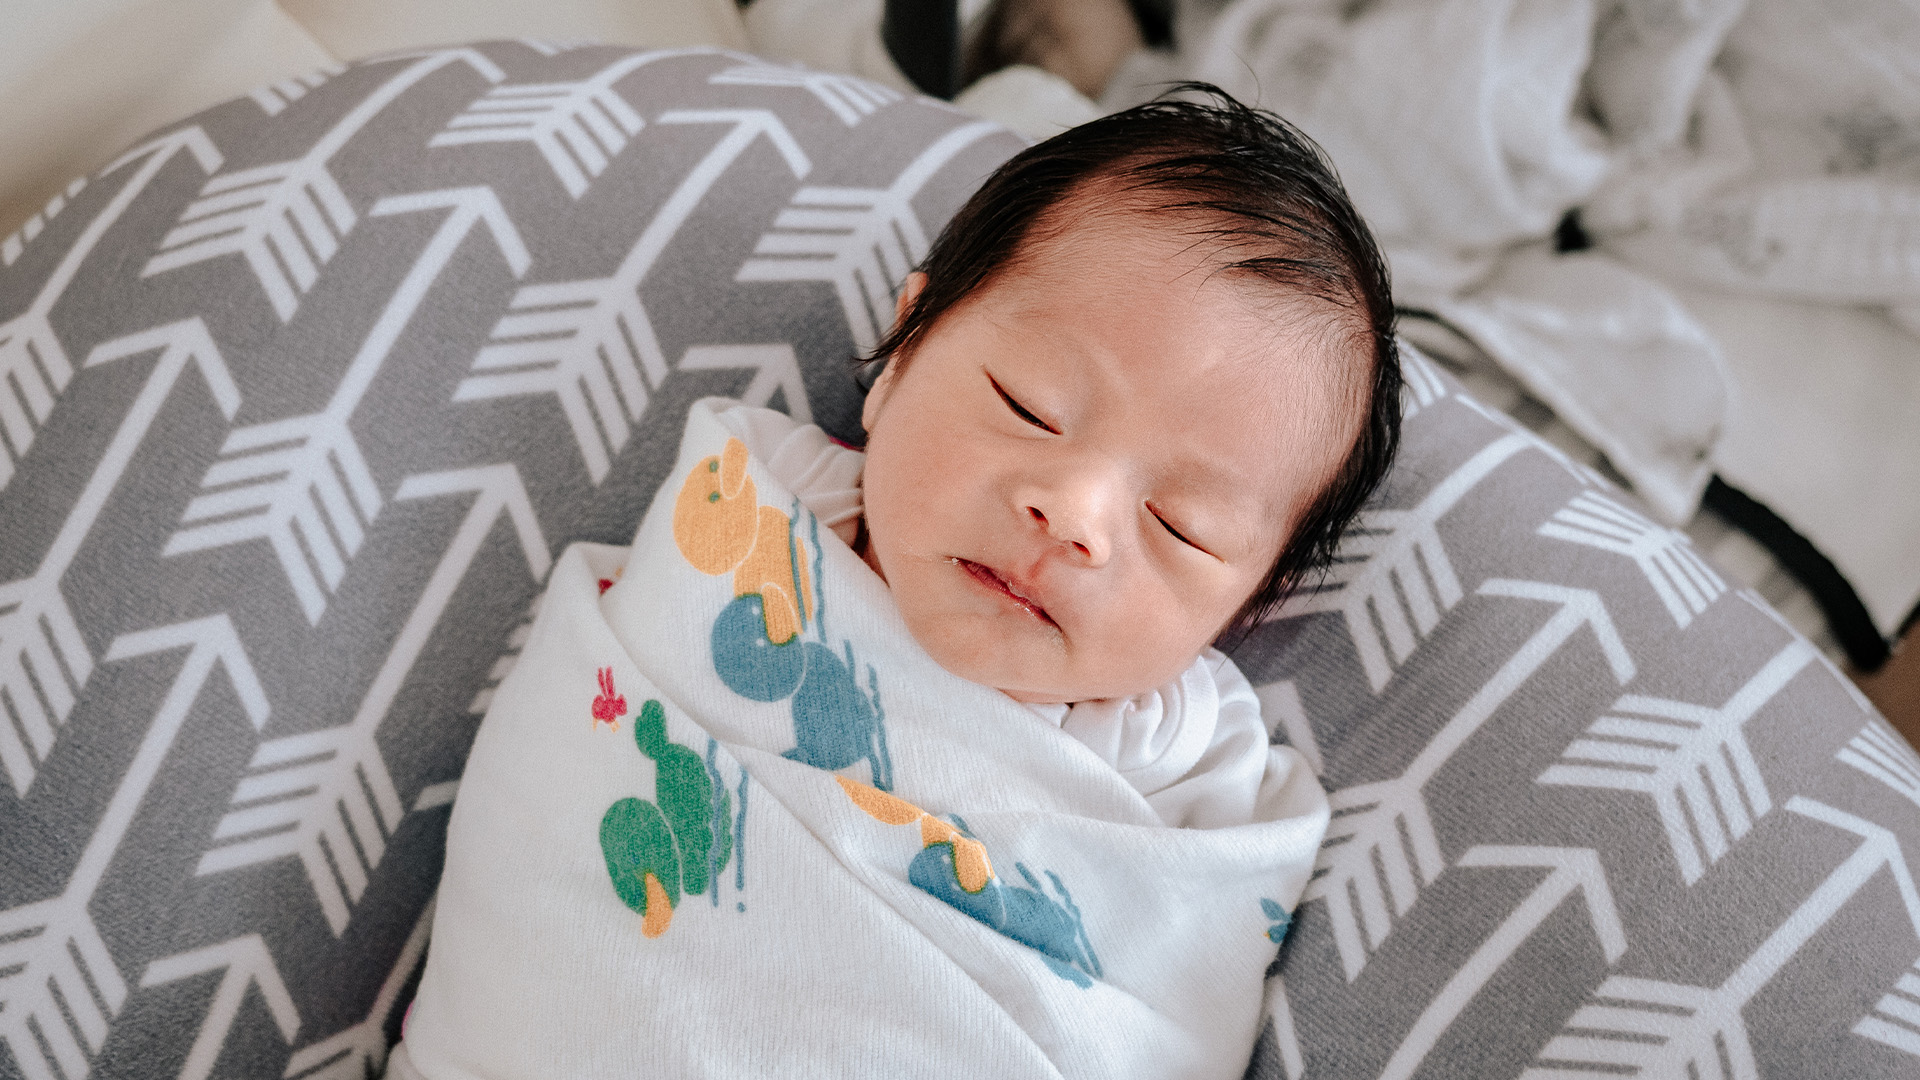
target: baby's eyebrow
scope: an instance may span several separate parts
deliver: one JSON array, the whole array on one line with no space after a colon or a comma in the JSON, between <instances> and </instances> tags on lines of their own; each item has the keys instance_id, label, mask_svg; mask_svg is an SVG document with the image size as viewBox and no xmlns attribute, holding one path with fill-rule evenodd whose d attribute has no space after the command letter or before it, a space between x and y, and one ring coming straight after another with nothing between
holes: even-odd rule
<instances>
[{"instance_id":1,"label":"baby's eyebrow","mask_svg":"<svg viewBox=\"0 0 1920 1080\"><path fill-rule=\"evenodd\" d=\"M1181 491L1189 495L1218 500L1223 502L1253 504L1259 501L1251 496L1242 480L1238 479L1227 463L1188 451L1176 454L1168 463L1165 473Z\"/></svg>"},{"instance_id":2,"label":"baby's eyebrow","mask_svg":"<svg viewBox=\"0 0 1920 1080\"><path fill-rule=\"evenodd\" d=\"M1210 547L1223 556L1232 551L1257 552L1270 532L1287 526L1291 509L1284 501L1252 484L1229 463L1189 451L1175 454L1166 464L1169 494L1164 498L1169 512L1204 536Z\"/></svg>"}]
</instances>

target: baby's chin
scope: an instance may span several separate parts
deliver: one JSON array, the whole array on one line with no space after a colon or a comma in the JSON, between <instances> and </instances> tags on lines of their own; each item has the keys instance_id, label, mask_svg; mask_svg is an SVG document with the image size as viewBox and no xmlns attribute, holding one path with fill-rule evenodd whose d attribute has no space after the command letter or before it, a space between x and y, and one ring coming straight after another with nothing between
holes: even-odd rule
<instances>
[{"instance_id":1,"label":"baby's chin","mask_svg":"<svg viewBox=\"0 0 1920 1080\"><path fill-rule=\"evenodd\" d=\"M1059 662L1043 667L1030 649L1017 660L978 653L959 642L948 641L937 631L923 635L909 622L921 647L947 671L971 682L996 689L1023 704L1070 704L1082 701L1130 697L1155 688L1178 674L1177 670L1164 678L1140 685L1140 678L1122 679L1108 673L1075 672L1065 658L1049 657Z\"/></svg>"}]
</instances>

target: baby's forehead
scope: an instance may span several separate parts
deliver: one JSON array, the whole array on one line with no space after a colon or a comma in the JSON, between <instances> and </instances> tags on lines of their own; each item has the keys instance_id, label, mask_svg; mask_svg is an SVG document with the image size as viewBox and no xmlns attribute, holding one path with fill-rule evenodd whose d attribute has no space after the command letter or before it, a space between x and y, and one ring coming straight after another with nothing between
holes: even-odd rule
<instances>
[{"instance_id":1,"label":"baby's forehead","mask_svg":"<svg viewBox=\"0 0 1920 1080\"><path fill-rule=\"evenodd\" d=\"M1230 301L1209 306L1217 315L1197 331L1219 345L1233 345L1210 383L1217 392L1273 401L1275 423L1301 419L1294 407L1320 396L1303 390L1302 380L1325 384L1336 407L1313 413L1338 418L1363 413L1374 360L1368 328L1362 315L1295 284L1234 265L1217 237L1196 236L1190 222L1152 213L1097 211L1029 238L1004 272L990 279L973 298L998 317L1044 332L1057 323L1062 305L1080 302L1088 291L1123 284L1130 293L1145 293L1145 303L1190 302L1204 293ZM1162 272L1140 272L1143 265Z\"/></svg>"},{"instance_id":2,"label":"baby's forehead","mask_svg":"<svg viewBox=\"0 0 1920 1080\"><path fill-rule=\"evenodd\" d=\"M983 276L982 289L1004 277L1019 275L1061 281L1091 274L1130 272L1135 260L1161 264L1173 270L1164 281L1170 291L1216 284L1236 293L1248 304L1276 322L1355 320L1364 335L1364 317L1358 313L1344 268L1316 265L1311 254L1266 235L1252 236L1228 215L1184 205L1167 206L1139 199L1105 200L1095 192L1071 193L1037 217L1003 262Z\"/></svg>"}]
</instances>

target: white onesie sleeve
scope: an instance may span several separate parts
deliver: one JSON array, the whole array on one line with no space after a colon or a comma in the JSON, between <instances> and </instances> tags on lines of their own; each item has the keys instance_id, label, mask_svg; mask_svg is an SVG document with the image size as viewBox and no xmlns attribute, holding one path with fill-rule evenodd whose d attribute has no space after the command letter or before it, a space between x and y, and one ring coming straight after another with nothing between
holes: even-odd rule
<instances>
[{"instance_id":1,"label":"white onesie sleeve","mask_svg":"<svg viewBox=\"0 0 1920 1080\"><path fill-rule=\"evenodd\" d=\"M1291 747L1271 745L1258 700L1246 678L1226 655L1210 647L1173 681L1132 698L1086 701L1068 705L1029 705L1030 710L1079 740L1120 772L1169 826L1197 828L1221 828L1324 812L1325 797L1306 762ZM835 443L820 429L773 410L736 404L716 411L719 420L829 529L863 513L860 479L865 453Z\"/></svg>"},{"instance_id":2,"label":"white onesie sleeve","mask_svg":"<svg viewBox=\"0 0 1920 1080\"><path fill-rule=\"evenodd\" d=\"M1085 701L1053 709L1061 727L1113 765L1169 826L1196 828L1220 828L1282 819L1320 811L1326 799L1305 760L1292 747L1272 745L1251 685L1227 655L1209 647L1173 681L1131 698Z\"/></svg>"}]
</instances>

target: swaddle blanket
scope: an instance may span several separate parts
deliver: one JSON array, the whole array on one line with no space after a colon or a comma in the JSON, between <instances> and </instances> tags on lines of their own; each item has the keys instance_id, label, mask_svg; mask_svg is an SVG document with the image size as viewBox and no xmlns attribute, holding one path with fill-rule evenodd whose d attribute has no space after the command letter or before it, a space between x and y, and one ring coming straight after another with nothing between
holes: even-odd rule
<instances>
[{"instance_id":1,"label":"swaddle blanket","mask_svg":"<svg viewBox=\"0 0 1920 1080\"><path fill-rule=\"evenodd\" d=\"M558 561L532 632L478 734L453 814L429 961L393 1072L430 1078L739 1075L1241 1076L1256 1036L1262 985L1327 823L1324 798L1304 766L1265 798L1272 821L1214 829L1168 828L1120 774L1085 745L999 692L946 673L912 641L883 582L763 468L703 402L692 408L679 458L628 549L576 544Z\"/></svg>"}]
</instances>

